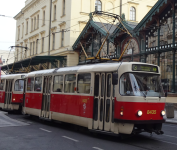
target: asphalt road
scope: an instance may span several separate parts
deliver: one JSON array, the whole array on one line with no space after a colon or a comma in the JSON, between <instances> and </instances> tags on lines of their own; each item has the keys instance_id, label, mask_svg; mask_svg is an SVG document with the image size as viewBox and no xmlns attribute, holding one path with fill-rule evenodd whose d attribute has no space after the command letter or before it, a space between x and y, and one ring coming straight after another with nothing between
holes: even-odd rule
<instances>
[{"instance_id":1,"label":"asphalt road","mask_svg":"<svg viewBox=\"0 0 177 150\"><path fill-rule=\"evenodd\" d=\"M0 127L0 150L144 150L142 149L151 150L172 150L177 149L177 124L164 124L163 127L164 135L157 135L153 134L152 137L149 133L145 133L122 140L120 137L116 137L107 135L98 134L94 134L82 129L82 128L78 129L72 125L66 124L56 123L44 121L31 117L26 117L22 115L12 114L8 114L9 117L18 121L22 122L22 124L18 126L14 126Z\"/></svg>"}]
</instances>

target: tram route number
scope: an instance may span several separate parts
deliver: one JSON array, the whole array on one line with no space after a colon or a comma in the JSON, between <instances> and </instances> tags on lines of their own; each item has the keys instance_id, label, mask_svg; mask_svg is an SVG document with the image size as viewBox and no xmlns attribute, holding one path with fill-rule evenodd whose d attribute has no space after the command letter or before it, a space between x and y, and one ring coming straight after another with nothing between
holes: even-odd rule
<instances>
[{"instance_id":1,"label":"tram route number","mask_svg":"<svg viewBox=\"0 0 177 150\"><path fill-rule=\"evenodd\" d=\"M147 114L156 114L156 110L147 110Z\"/></svg>"}]
</instances>

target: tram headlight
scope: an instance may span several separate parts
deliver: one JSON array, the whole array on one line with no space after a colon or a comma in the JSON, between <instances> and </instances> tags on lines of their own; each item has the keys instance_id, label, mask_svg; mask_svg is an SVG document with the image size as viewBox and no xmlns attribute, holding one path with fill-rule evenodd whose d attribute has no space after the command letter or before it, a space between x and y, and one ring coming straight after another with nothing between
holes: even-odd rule
<instances>
[{"instance_id":1,"label":"tram headlight","mask_svg":"<svg viewBox=\"0 0 177 150\"><path fill-rule=\"evenodd\" d=\"M162 117L163 116L167 113L163 110L161 112Z\"/></svg>"},{"instance_id":2,"label":"tram headlight","mask_svg":"<svg viewBox=\"0 0 177 150\"><path fill-rule=\"evenodd\" d=\"M143 115L141 114L143 114L141 110L140 109L137 113L137 114L139 117Z\"/></svg>"}]
</instances>

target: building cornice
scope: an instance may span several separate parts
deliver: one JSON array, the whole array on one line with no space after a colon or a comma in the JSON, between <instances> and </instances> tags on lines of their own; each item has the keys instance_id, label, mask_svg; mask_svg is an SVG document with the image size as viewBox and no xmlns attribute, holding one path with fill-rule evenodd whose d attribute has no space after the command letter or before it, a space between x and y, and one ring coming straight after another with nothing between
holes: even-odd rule
<instances>
[{"instance_id":1,"label":"building cornice","mask_svg":"<svg viewBox=\"0 0 177 150\"><path fill-rule=\"evenodd\" d=\"M46 7L46 5L41 8L41 9L45 9Z\"/></svg>"},{"instance_id":2,"label":"building cornice","mask_svg":"<svg viewBox=\"0 0 177 150\"><path fill-rule=\"evenodd\" d=\"M67 24L66 23L64 20L62 23L58 24L60 26Z\"/></svg>"},{"instance_id":3,"label":"building cornice","mask_svg":"<svg viewBox=\"0 0 177 150\"><path fill-rule=\"evenodd\" d=\"M40 10L37 11L30 16L31 17L32 17L40 12Z\"/></svg>"},{"instance_id":4,"label":"building cornice","mask_svg":"<svg viewBox=\"0 0 177 150\"><path fill-rule=\"evenodd\" d=\"M38 0L33 0L23 8L21 10L16 16L14 16L15 21L16 20L20 17L21 17L21 16L23 13L24 12L35 3L40 1Z\"/></svg>"},{"instance_id":5,"label":"building cornice","mask_svg":"<svg viewBox=\"0 0 177 150\"><path fill-rule=\"evenodd\" d=\"M36 33L36 34L29 37L29 40L39 35L39 33Z\"/></svg>"},{"instance_id":6,"label":"building cornice","mask_svg":"<svg viewBox=\"0 0 177 150\"><path fill-rule=\"evenodd\" d=\"M139 3L137 3L129 1L129 2L126 3L132 4L139 5Z\"/></svg>"},{"instance_id":7,"label":"building cornice","mask_svg":"<svg viewBox=\"0 0 177 150\"><path fill-rule=\"evenodd\" d=\"M39 33L41 34L45 33L45 30L44 30Z\"/></svg>"},{"instance_id":8,"label":"building cornice","mask_svg":"<svg viewBox=\"0 0 177 150\"><path fill-rule=\"evenodd\" d=\"M55 4L58 0L55 0L51 3Z\"/></svg>"}]
</instances>

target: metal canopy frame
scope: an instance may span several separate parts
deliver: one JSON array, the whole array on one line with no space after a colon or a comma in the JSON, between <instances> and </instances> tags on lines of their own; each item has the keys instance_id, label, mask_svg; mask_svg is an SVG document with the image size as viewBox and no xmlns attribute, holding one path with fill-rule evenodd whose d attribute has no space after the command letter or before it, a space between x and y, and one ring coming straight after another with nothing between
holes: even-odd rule
<instances>
[{"instance_id":1,"label":"metal canopy frame","mask_svg":"<svg viewBox=\"0 0 177 150\"><path fill-rule=\"evenodd\" d=\"M66 59L65 57L67 56L35 56L30 58L29 58L13 63L3 66L1 66L1 70L4 72L14 73L21 72L28 73L30 69L30 66L32 66L36 67L36 65L42 64L42 67L45 63L49 62L52 63L53 66L57 67L54 62L59 61L57 60L62 61ZM23 69L23 71L18 71L21 69Z\"/></svg>"}]
</instances>

